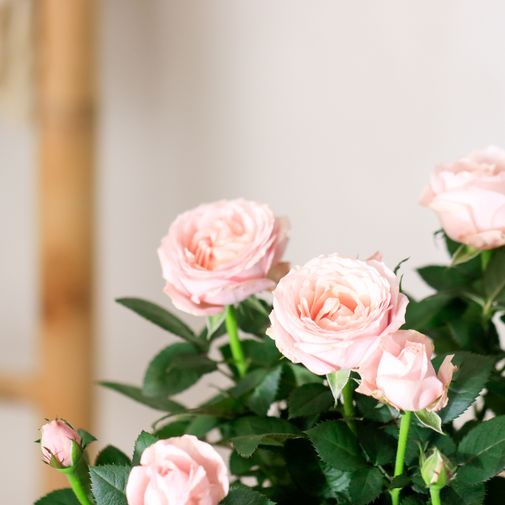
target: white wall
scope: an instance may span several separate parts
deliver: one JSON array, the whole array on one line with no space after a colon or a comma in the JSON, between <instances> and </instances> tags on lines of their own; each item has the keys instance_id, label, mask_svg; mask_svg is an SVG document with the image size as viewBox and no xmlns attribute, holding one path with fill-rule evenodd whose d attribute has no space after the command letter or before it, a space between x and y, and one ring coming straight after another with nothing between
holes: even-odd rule
<instances>
[{"instance_id":1,"label":"white wall","mask_svg":"<svg viewBox=\"0 0 505 505\"><path fill-rule=\"evenodd\" d=\"M146 363L169 339L161 332L113 303L115 296L138 295L166 304L155 249L176 213L202 202L224 197L243 196L269 202L278 213L290 216L293 232L287 257L297 264L323 252L366 255L380 248L391 266L410 255L404 286L417 293L425 292L412 271L415 266L444 257L430 237L437 224L430 212L419 207L416 201L433 165L489 143L505 145L505 70L502 20L505 14L504 2L428 1L417 4L396 0L350 2L285 0L216 0L207 2L155 0L104 0L101 4L101 72L99 86L101 105L98 163L98 349L97 378L139 383ZM138 430L153 421L155 414L112 393L99 391L98 434L104 443L113 442L128 450ZM7 240L2 248L4 263L15 261L20 278L2 272L2 343L7 347L15 330L27 337L31 326L18 312L7 309L14 301L3 293L17 292L19 278L26 298L33 268L30 256L14 254L33 245L29 232ZM0 129L0 166L21 166L8 172L5 192L24 179L29 161L19 154L28 140L6 141ZM32 441L38 421L23 411L26 421L15 427L1 414L2 441L15 435ZM22 499L10 479L2 479L0 502L28 504L34 488L26 485ZM25 198L11 202L17 216L30 207ZM11 206L1 214L3 228L12 224Z\"/></svg>"}]
</instances>

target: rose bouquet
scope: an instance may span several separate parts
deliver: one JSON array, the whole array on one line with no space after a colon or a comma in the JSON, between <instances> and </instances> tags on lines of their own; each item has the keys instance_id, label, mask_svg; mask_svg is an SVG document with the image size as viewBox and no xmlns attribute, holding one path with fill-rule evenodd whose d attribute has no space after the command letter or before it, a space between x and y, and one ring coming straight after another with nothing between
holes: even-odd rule
<instances>
[{"instance_id":1,"label":"rose bouquet","mask_svg":"<svg viewBox=\"0 0 505 505\"><path fill-rule=\"evenodd\" d=\"M41 444L44 462L67 475L70 487L40 498L37 505L296 505L366 505L370 503L400 505L496 505L504 503L505 481L499 474L505 469L505 354L500 345L497 328L505 310L505 151L491 148L437 168L421 202L438 212L443 229L435 234L447 248L450 258L448 265L429 265L417 271L435 292L423 300L415 300L403 291L397 269L388 268L378 253L364 260L328 254L291 269L282 259L288 236L288 220L276 217L268 206L244 200L222 201L185 212L173 222L158 251L167 295L179 310L206 318L198 332L161 306L136 298L121 298L117 302L179 339L152 358L140 387L110 382L102 385L161 412L150 431L142 431L133 445L133 456L106 445L90 463L87 447L95 438L59 419L48 422L42 429ZM214 371L223 375L226 385L202 404L189 408L174 398Z\"/></svg>"}]
</instances>

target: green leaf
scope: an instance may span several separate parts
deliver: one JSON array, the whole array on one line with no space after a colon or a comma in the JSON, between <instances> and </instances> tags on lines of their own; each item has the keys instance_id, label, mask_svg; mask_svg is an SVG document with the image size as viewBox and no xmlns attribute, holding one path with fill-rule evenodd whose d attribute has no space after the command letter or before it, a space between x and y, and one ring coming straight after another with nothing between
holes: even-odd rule
<instances>
[{"instance_id":1,"label":"green leaf","mask_svg":"<svg viewBox=\"0 0 505 505\"><path fill-rule=\"evenodd\" d=\"M205 342L199 339L189 327L184 322L162 307L152 302L137 298L118 298L116 302L131 310L140 316L146 319L154 324L183 339L199 346L204 346Z\"/></svg>"},{"instance_id":2,"label":"green leaf","mask_svg":"<svg viewBox=\"0 0 505 505\"><path fill-rule=\"evenodd\" d=\"M379 429L374 423L358 423L358 440L369 461L374 465L383 465L393 463L395 459L397 442L391 435L385 433L383 429Z\"/></svg>"},{"instance_id":3,"label":"green leaf","mask_svg":"<svg viewBox=\"0 0 505 505\"><path fill-rule=\"evenodd\" d=\"M333 395L335 406L339 399L343 389L347 383L349 379L350 375L350 369L341 369L341 370L327 374L326 377L331 391Z\"/></svg>"},{"instance_id":4,"label":"green leaf","mask_svg":"<svg viewBox=\"0 0 505 505\"><path fill-rule=\"evenodd\" d=\"M140 464L140 460L143 453L145 449L149 447L158 441L158 438L154 435L144 431L142 431L139 435L135 443L133 456L132 461L132 465L135 466Z\"/></svg>"},{"instance_id":5,"label":"green leaf","mask_svg":"<svg viewBox=\"0 0 505 505\"><path fill-rule=\"evenodd\" d=\"M463 483L468 482L476 483L485 481L494 476L505 469L505 416L500 416L484 422L471 430L463 439L459 444L458 451L463 462L463 466L459 470L457 476L458 481Z\"/></svg>"},{"instance_id":6,"label":"green leaf","mask_svg":"<svg viewBox=\"0 0 505 505\"><path fill-rule=\"evenodd\" d=\"M97 505L127 505L127 500L125 494L125 488L130 470L129 466L106 465L95 467L90 468L90 472L92 487L92 491Z\"/></svg>"},{"instance_id":7,"label":"green leaf","mask_svg":"<svg viewBox=\"0 0 505 505\"><path fill-rule=\"evenodd\" d=\"M322 384L314 383L306 384L294 390L291 394L288 401L289 417L290 419L298 417L313 416L329 410L333 405L333 398L328 388Z\"/></svg>"},{"instance_id":8,"label":"green leaf","mask_svg":"<svg viewBox=\"0 0 505 505\"><path fill-rule=\"evenodd\" d=\"M452 255L451 265L454 266L460 265L469 261L473 259L478 256L481 252L480 250L463 244L461 244Z\"/></svg>"},{"instance_id":9,"label":"green leaf","mask_svg":"<svg viewBox=\"0 0 505 505\"><path fill-rule=\"evenodd\" d=\"M223 334L225 326L226 312L224 311L215 315L207 316L207 329L205 337L209 341L219 334Z\"/></svg>"},{"instance_id":10,"label":"green leaf","mask_svg":"<svg viewBox=\"0 0 505 505\"><path fill-rule=\"evenodd\" d=\"M364 458L361 450L355 437L346 424L336 421L326 421L309 430L306 432L322 460L328 464L341 470L350 471L358 470L364 466Z\"/></svg>"},{"instance_id":11,"label":"green leaf","mask_svg":"<svg viewBox=\"0 0 505 505\"><path fill-rule=\"evenodd\" d=\"M124 395L133 400L147 406L157 410L174 414L184 413L188 409L179 403L169 399L164 396L158 398L147 396L143 393L141 389L135 386L105 381L101 381L100 385Z\"/></svg>"},{"instance_id":12,"label":"green leaf","mask_svg":"<svg viewBox=\"0 0 505 505\"><path fill-rule=\"evenodd\" d=\"M238 381L236 385L228 389L228 393L234 398L239 398L251 392L263 381L267 374L268 370L262 368L249 371L243 378Z\"/></svg>"},{"instance_id":13,"label":"green leaf","mask_svg":"<svg viewBox=\"0 0 505 505\"><path fill-rule=\"evenodd\" d=\"M441 500L444 505L481 505L484 503L485 493L485 486L481 483L478 484L468 483L461 484L454 481L451 486L441 490Z\"/></svg>"},{"instance_id":14,"label":"green leaf","mask_svg":"<svg viewBox=\"0 0 505 505\"><path fill-rule=\"evenodd\" d=\"M275 505L273 502L263 495L251 489L242 486L231 490L225 499L220 502L220 505Z\"/></svg>"},{"instance_id":15,"label":"green leaf","mask_svg":"<svg viewBox=\"0 0 505 505\"><path fill-rule=\"evenodd\" d=\"M97 440L95 436L83 429L78 429L77 431L79 435L81 438L81 444L82 448L86 448L88 445Z\"/></svg>"},{"instance_id":16,"label":"green leaf","mask_svg":"<svg viewBox=\"0 0 505 505\"><path fill-rule=\"evenodd\" d=\"M258 415L266 415L277 394L278 389L281 376L282 368L279 366L268 373L255 389L251 396L248 399L247 404L254 413Z\"/></svg>"},{"instance_id":17,"label":"green leaf","mask_svg":"<svg viewBox=\"0 0 505 505\"><path fill-rule=\"evenodd\" d=\"M339 495L345 494L350 486L351 478L351 473L332 467L321 461L321 469L325 478L328 487L330 491L329 495L338 499Z\"/></svg>"},{"instance_id":18,"label":"green leaf","mask_svg":"<svg viewBox=\"0 0 505 505\"><path fill-rule=\"evenodd\" d=\"M177 343L169 346L162 350L149 364L144 377L143 393L147 396L154 397L167 396L175 394L185 390L194 384L205 374L214 371L217 367L215 362L211 360L205 355L200 353L192 344L182 343Z\"/></svg>"},{"instance_id":19,"label":"green leaf","mask_svg":"<svg viewBox=\"0 0 505 505\"><path fill-rule=\"evenodd\" d=\"M271 310L270 306L264 301L253 296L240 303L237 307L236 313L237 321L239 328L246 333L265 338L265 333L270 324L269 317L268 317Z\"/></svg>"},{"instance_id":20,"label":"green leaf","mask_svg":"<svg viewBox=\"0 0 505 505\"><path fill-rule=\"evenodd\" d=\"M493 358L465 352L456 352L453 362L458 368L449 388L448 395L448 403L446 407L439 412L443 424L449 422L455 419L465 412L474 401L485 386L487 381L494 366L494 362ZM439 356L434 361L435 366L441 363L443 357Z\"/></svg>"},{"instance_id":21,"label":"green leaf","mask_svg":"<svg viewBox=\"0 0 505 505\"><path fill-rule=\"evenodd\" d=\"M309 495L314 496L319 496L327 483L327 480L321 469L321 462L309 440L300 438L287 441L284 447L283 458L292 481L296 483L299 488Z\"/></svg>"},{"instance_id":22,"label":"green leaf","mask_svg":"<svg viewBox=\"0 0 505 505\"><path fill-rule=\"evenodd\" d=\"M198 415L189 423L184 433L193 435L199 438L204 438L207 434L210 431L218 425L218 420L216 417L205 415Z\"/></svg>"},{"instance_id":23,"label":"green leaf","mask_svg":"<svg viewBox=\"0 0 505 505\"><path fill-rule=\"evenodd\" d=\"M248 416L240 418L234 422L232 428L234 436L231 440L236 451L243 457L249 457L255 452L259 445L282 446L286 440L301 436L299 430L293 425L287 421L279 418L269 417L260 417Z\"/></svg>"},{"instance_id":24,"label":"green leaf","mask_svg":"<svg viewBox=\"0 0 505 505\"><path fill-rule=\"evenodd\" d=\"M419 411L415 412L415 416L420 423L425 427L429 428L440 434L444 434L442 430L442 422L440 417L437 413L433 412L424 409Z\"/></svg>"},{"instance_id":25,"label":"green leaf","mask_svg":"<svg viewBox=\"0 0 505 505\"><path fill-rule=\"evenodd\" d=\"M377 402L374 398L359 394L355 398L358 408L366 419L382 423L387 423L395 418L399 417L398 411L383 404Z\"/></svg>"},{"instance_id":26,"label":"green leaf","mask_svg":"<svg viewBox=\"0 0 505 505\"><path fill-rule=\"evenodd\" d=\"M419 301L411 300L407 307L406 316L406 322L405 326L412 329L423 330L429 328L430 324L438 314L451 300L451 296L445 293L438 293Z\"/></svg>"},{"instance_id":27,"label":"green leaf","mask_svg":"<svg viewBox=\"0 0 505 505\"><path fill-rule=\"evenodd\" d=\"M484 289L487 297L486 304L487 305L491 306L494 301L505 301L505 247L493 250L493 254L484 274Z\"/></svg>"},{"instance_id":28,"label":"green leaf","mask_svg":"<svg viewBox=\"0 0 505 505\"><path fill-rule=\"evenodd\" d=\"M153 434L159 439L164 439L177 436L181 436L186 433L186 430L189 424L189 420L179 420L165 425L157 429Z\"/></svg>"},{"instance_id":29,"label":"green leaf","mask_svg":"<svg viewBox=\"0 0 505 505\"><path fill-rule=\"evenodd\" d=\"M381 494L383 487L383 476L379 469L375 468L364 468L352 474L349 489L349 494L352 500L353 505L366 505L376 499Z\"/></svg>"},{"instance_id":30,"label":"green leaf","mask_svg":"<svg viewBox=\"0 0 505 505\"><path fill-rule=\"evenodd\" d=\"M36 501L34 505L80 505L75 495L71 489L59 489L61 490L54 491L50 493Z\"/></svg>"},{"instance_id":31,"label":"green leaf","mask_svg":"<svg viewBox=\"0 0 505 505\"><path fill-rule=\"evenodd\" d=\"M422 498L418 495L410 495L405 497L401 498L401 505L426 505L426 500Z\"/></svg>"},{"instance_id":32,"label":"green leaf","mask_svg":"<svg viewBox=\"0 0 505 505\"><path fill-rule=\"evenodd\" d=\"M108 465L112 465L127 466L131 465L130 458L120 450L110 444L103 449L100 452L97 456L95 463L95 466Z\"/></svg>"},{"instance_id":33,"label":"green leaf","mask_svg":"<svg viewBox=\"0 0 505 505\"><path fill-rule=\"evenodd\" d=\"M322 383L323 381L322 377L314 374L307 369L303 365L295 364L288 362L288 365L292 372L293 372L296 383L299 386L310 383Z\"/></svg>"},{"instance_id":34,"label":"green leaf","mask_svg":"<svg viewBox=\"0 0 505 505\"><path fill-rule=\"evenodd\" d=\"M260 367L265 368L270 368L278 365L282 357L277 349L274 341L269 338L265 338L264 340L260 341L249 339L245 339L241 341L243 350L249 366L249 370ZM226 344L220 347L220 351L225 361L233 365L229 344Z\"/></svg>"},{"instance_id":35,"label":"green leaf","mask_svg":"<svg viewBox=\"0 0 505 505\"><path fill-rule=\"evenodd\" d=\"M417 270L422 279L431 287L438 291L449 290L455 290L467 286L471 281L459 268L453 268L446 266L433 265L420 268Z\"/></svg>"}]
</instances>

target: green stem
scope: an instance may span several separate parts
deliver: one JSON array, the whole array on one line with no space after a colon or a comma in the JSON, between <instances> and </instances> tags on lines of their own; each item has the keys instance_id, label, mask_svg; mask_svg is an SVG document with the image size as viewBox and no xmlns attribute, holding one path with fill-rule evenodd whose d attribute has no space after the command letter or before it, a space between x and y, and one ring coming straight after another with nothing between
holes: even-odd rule
<instances>
[{"instance_id":1,"label":"green stem","mask_svg":"<svg viewBox=\"0 0 505 505\"><path fill-rule=\"evenodd\" d=\"M430 493L431 501L432 505L441 505L440 492L440 488L435 486L436 487L430 487Z\"/></svg>"},{"instance_id":2,"label":"green stem","mask_svg":"<svg viewBox=\"0 0 505 505\"><path fill-rule=\"evenodd\" d=\"M226 306L226 317L225 322L230 344L231 353L240 377L244 376L247 370L247 366L238 333L238 326L235 313L235 309L232 305Z\"/></svg>"},{"instance_id":3,"label":"green stem","mask_svg":"<svg viewBox=\"0 0 505 505\"><path fill-rule=\"evenodd\" d=\"M355 416L355 411L353 401L353 392L351 380L349 379L346 384L342 390L343 404L343 409L344 417L347 421L348 425L352 432L356 434L356 427L354 421L352 420Z\"/></svg>"},{"instance_id":4,"label":"green stem","mask_svg":"<svg viewBox=\"0 0 505 505\"><path fill-rule=\"evenodd\" d=\"M81 505L93 505L93 502L89 498L85 487L82 481L79 477L76 472L67 472L66 475L69 483L76 497Z\"/></svg>"},{"instance_id":5,"label":"green stem","mask_svg":"<svg viewBox=\"0 0 505 505\"><path fill-rule=\"evenodd\" d=\"M412 416L412 412L406 411L402 416L400 424L399 435L396 458L394 472L395 477L402 475L404 470L405 455L406 451L409 430ZM395 488L391 491L392 501L392 505L399 505L399 500L401 488Z\"/></svg>"},{"instance_id":6,"label":"green stem","mask_svg":"<svg viewBox=\"0 0 505 505\"><path fill-rule=\"evenodd\" d=\"M480 253L482 273L483 271L484 273L488 265L492 255L492 250L484 250Z\"/></svg>"}]
</instances>

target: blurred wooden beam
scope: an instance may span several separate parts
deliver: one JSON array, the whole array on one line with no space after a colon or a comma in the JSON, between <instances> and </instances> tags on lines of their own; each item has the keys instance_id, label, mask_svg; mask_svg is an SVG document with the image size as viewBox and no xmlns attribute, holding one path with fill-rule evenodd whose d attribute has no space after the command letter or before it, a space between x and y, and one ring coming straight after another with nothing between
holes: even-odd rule
<instances>
[{"instance_id":1,"label":"blurred wooden beam","mask_svg":"<svg viewBox=\"0 0 505 505\"><path fill-rule=\"evenodd\" d=\"M39 389L38 385L39 381L34 377L12 374L10 375L0 374L0 398L8 400L21 401L37 402Z\"/></svg>"},{"instance_id":2,"label":"blurred wooden beam","mask_svg":"<svg viewBox=\"0 0 505 505\"><path fill-rule=\"evenodd\" d=\"M40 334L41 377L39 401L41 418L64 417L75 426L92 430L93 406L91 390L93 345L92 312L93 278L93 213L95 106L95 63L94 52L95 30L95 2L91 0L36 0L37 95L37 115L39 142L39 214L41 291ZM46 471L44 481L45 490L62 485L61 476L58 472Z\"/></svg>"}]
</instances>

